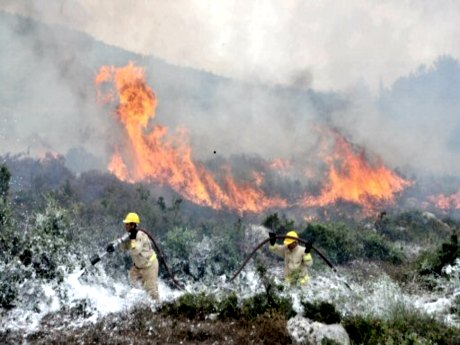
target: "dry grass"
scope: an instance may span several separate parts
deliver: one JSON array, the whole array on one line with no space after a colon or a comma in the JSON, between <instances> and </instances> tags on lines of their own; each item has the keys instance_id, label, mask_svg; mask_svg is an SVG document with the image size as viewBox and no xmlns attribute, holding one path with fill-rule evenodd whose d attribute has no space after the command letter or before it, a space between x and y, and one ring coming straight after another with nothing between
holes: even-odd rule
<instances>
[{"instance_id":1,"label":"dry grass","mask_svg":"<svg viewBox=\"0 0 460 345\"><path fill-rule=\"evenodd\" d=\"M49 316L42 324L39 331L24 336L18 332L0 333L0 344L17 344L21 343L34 344L151 344L181 344L185 345L200 344L290 344L291 340L286 329L286 321L284 316L275 313L262 315L253 320L230 320L226 321L216 320L190 320L186 318L169 316L152 312L149 308L139 308L132 311L107 316L96 323L77 328L70 327L69 323L55 320ZM61 321L63 316L59 315Z\"/></svg>"}]
</instances>

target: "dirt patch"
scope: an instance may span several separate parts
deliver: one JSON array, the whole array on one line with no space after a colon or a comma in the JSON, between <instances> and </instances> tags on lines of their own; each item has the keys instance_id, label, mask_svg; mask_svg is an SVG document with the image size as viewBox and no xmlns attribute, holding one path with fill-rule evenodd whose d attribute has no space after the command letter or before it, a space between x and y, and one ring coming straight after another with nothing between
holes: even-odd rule
<instances>
[{"instance_id":1,"label":"dirt patch","mask_svg":"<svg viewBox=\"0 0 460 345\"><path fill-rule=\"evenodd\" d=\"M264 314L253 320L212 320L208 318L204 320L192 320L154 313L151 309L146 307L127 312L109 315L94 324L90 324L76 328L67 322L63 323L52 321L52 317L48 317L42 324L39 331L26 335L16 332L8 332L0 333L0 344L17 344L21 342L31 344L181 344L185 345L204 344L290 344L291 340L287 332L285 316L276 313Z\"/></svg>"}]
</instances>

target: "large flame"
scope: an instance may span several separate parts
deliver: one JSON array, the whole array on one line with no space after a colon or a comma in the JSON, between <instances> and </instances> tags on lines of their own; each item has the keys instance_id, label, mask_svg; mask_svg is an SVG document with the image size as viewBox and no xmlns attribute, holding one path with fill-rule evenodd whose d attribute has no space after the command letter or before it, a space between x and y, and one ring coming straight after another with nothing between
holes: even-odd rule
<instances>
[{"instance_id":1,"label":"large flame","mask_svg":"<svg viewBox=\"0 0 460 345\"><path fill-rule=\"evenodd\" d=\"M222 169L221 182L206 169L204 165L194 162L192 158L192 151L188 139L187 131L183 129L178 131L174 136L168 135L168 128L160 125L151 123L155 116L157 101L155 93L145 81L145 70L130 64L124 68L102 67L95 83L100 86L104 84L113 82L119 103L116 114L126 131L128 139L127 147L117 147L115 153L109 166L109 170L122 180L133 182L136 181L151 180L168 185L184 197L195 203L212 207L216 209L226 208L241 211L259 212L271 208L287 207L287 201L279 197L268 197L259 186L263 183L263 175L256 172L252 175L257 182L253 185L249 181L245 183L236 183L229 168ZM111 91L104 93L99 90L97 95L106 102L114 99Z\"/></svg>"},{"instance_id":2,"label":"large flame","mask_svg":"<svg viewBox=\"0 0 460 345\"><path fill-rule=\"evenodd\" d=\"M118 143L108 169L122 180L131 182L142 181L155 181L169 186L185 198L195 203L218 209L225 208L240 211L260 212L273 208L285 208L289 206L317 207L333 204L340 200L358 204L368 209L376 202L393 203L396 195L412 183L400 177L381 163L375 164L368 163L363 150L356 150L340 133L329 131L322 136L326 138L334 138L332 153L325 144L319 158L327 164L328 172L319 195L302 197L303 190L299 190L299 196L290 201L277 196L273 197L264 192L265 178L265 171L252 171L244 182L236 181L229 165L212 174L203 164L194 161L187 131L181 128L171 135L167 127L153 123L157 105L157 98L154 92L146 82L144 69L130 64L123 68L103 67L96 79L99 99L108 102L118 101L116 116L122 125L127 136ZM285 178L295 168L291 161L279 159L265 165ZM305 179L318 178L317 171L311 167L305 170Z\"/></svg>"},{"instance_id":3,"label":"large flame","mask_svg":"<svg viewBox=\"0 0 460 345\"><path fill-rule=\"evenodd\" d=\"M372 164L366 159L364 150L360 149L354 149L350 143L337 131L327 131L329 135L324 135L324 137L329 137L334 139L332 153L328 154L323 152L324 160L328 167L328 181L323 187L319 196L305 196L302 203L305 206L324 206L336 203L341 200L358 204L369 210L375 205L376 201L390 204L394 202L396 194L400 192L413 183L402 178L379 162ZM326 144L324 147L322 151L326 151Z\"/></svg>"}]
</instances>

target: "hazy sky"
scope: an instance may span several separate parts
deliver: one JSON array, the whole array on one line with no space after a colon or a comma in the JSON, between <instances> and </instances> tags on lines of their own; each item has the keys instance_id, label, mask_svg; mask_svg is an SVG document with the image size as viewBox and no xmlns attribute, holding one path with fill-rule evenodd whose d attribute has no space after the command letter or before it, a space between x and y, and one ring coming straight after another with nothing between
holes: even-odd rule
<instances>
[{"instance_id":1,"label":"hazy sky","mask_svg":"<svg viewBox=\"0 0 460 345\"><path fill-rule=\"evenodd\" d=\"M88 70L90 51L99 52L101 41L133 52L162 58L172 65L188 66L236 79L257 83L295 85L303 97L282 93L276 88L240 83L219 83L217 89L207 90L199 74L184 74L178 69L160 97L159 121L172 120L171 126L182 125L190 129L196 156L205 159L215 150L226 156L236 153L257 154L267 157L278 156L288 158L295 155L305 158L317 143L314 122L323 121L340 130L353 142L378 155L392 168L411 166L414 170L455 174L460 174L460 145L459 86L450 78L458 79L460 54L460 1L390 0L386 1L356 0L343 1L253 0L228 1L180 0L171 1L83 0L0 0L0 9L51 24L52 31L42 30L33 33L5 22L2 36L5 48L0 53L0 91L10 103L0 104L0 151L5 152L39 146L47 150L64 152L73 147L82 146L101 157L114 134L114 120L96 105L90 95L95 92L92 76L80 73ZM339 111L318 111L302 88L310 88L316 91L335 91L347 104ZM380 84L391 92L386 111L376 106ZM87 43L82 36L75 42L66 42L79 35L68 35L59 25L89 34L97 40ZM435 63L443 54L452 57L455 67L441 68ZM332 102L331 93L322 102ZM192 95L186 93L196 88L200 89ZM154 75L164 71L146 71ZM151 85L155 90L165 85Z\"/></svg>"},{"instance_id":2,"label":"hazy sky","mask_svg":"<svg viewBox=\"0 0 460 345\"><path fill-rule=\"evenodd\" d=\"M187 0L166 1L162 0L137 1L115 0L38 0L32 1L0 0L0 8L42 19L50 23L59 23L90 34L99 40L143 54L153 54L175 64L190 66L230 77L260 82L281 83L285 84L301 82L318 90L334 89L339 90L363 82L375 91L381 81L386 85L423 64L430 65L438 56L447 54L458 58L460 54L459 40L460 36L460 1L396 0L350 0L346 1L320 0L241 0L237 1Z\"/></svg>"}]
</instances>

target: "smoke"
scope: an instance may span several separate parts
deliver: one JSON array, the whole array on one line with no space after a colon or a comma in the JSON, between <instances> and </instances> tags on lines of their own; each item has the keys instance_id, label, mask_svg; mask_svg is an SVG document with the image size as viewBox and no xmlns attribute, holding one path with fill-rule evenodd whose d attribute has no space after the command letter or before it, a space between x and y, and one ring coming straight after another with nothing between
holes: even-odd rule
<instances>
[{"instance_id":1,"label":"smoke","mask_svg":"<svg viewBox=\"0 0 460 345\"><path fill-rule=\"evenodd\" d=\"M49 23L58 23L87 33L99 40L128 50L147 55L153 54L174 64L202 69L225 76L250 81L289 84L299 80L296 76L307 71L308 78L304 80L316 89L325 90L339 90L354 84L363 78L375 91L381 80L387 85L420 65L432 63L439 55L445 54L460 57L460 49L456 43L460 30L458 26L460 3L452 1L435 4L430 1L391 0L380 2L355 0L340 4L332 0L318 2L293 0L285 1L270 0L261 2L256 0L224 2L205 0L154 1L130 3L122 0L36 1L24 1L4 0L3 8L16 13L21 13Z\"/></svg>"},{"instance_id":2,"label":"smoke","mask_svg":"<svg viewBox=\"0 0 460 345\"><path fill-rule=\"evenodd\" d=\"M386 163L407 173L421 175L426 174L449 175L456 176L460 171L460 144L458 140L460 133L460 121L458 117L460 82L460 62L454 58L445 56L438 59L431 66L421 66L411 74L399 78L390 87L381 89L378 97L374 98L369 95L368 90L364 86L358 87L350 91L347 98L350 102L347 110L331 115L331 121L342 129L351 137L354 142L383 157Z\"/></svg>"},{"instance_id":3,"label":"smoke","mask_svg":"<svg viewBox=\"0 0 460 345\"><path fill-rule=\"evenodd\" d=\"M273 159L280 157L314 163L321 138L315 129L318 123L336 128L357 144L366 147L368 154L377 153L387 165L407 173L418 172L454 174L460 173L459 146L458 96L452 95L447 102L443 95L459 91L451 76L459 76L456 57L460 55L455 40L460 29L457 24L458 4L450 2L435 7L431 2L387 1L382 3L354 1L341 5L334 2L267 1L262 5L258 2L157 1L130 3L123 1L46 1L22 2L3 0L0 8L10 13L18 13L52 26L48 26L2 13L1 31L2 49L0 56L0 76L8 85L2 89L0 107L2 114L0 132L1 152L20 150L65 152L80 147L98 157L103 167L110 156L110 144L118 139L119 132L109 109L98 106L95 100L94 76L102 65L124 65L131 59L146 67L148 80L160 99L156 121L173 129L182 126L189 130L196 159L211 160L242 153ZM450 54L450 65L438 57L442 54ZM68 28L88 33L94 40Z\"/></svg>"},{"instance_id":4,"label":"smoke","mask_svg":"<svg viewBox=\"0 0 460 345\"><path fill-rule=\"evenodd\" d=\"M92 62L83 57L90 55L94 47L91 41L82 39L61 27L50 27L38 24L33 20L9 15L0 12L1 19L0 32L0 41L3 47L0 56L0 78L2 82L0 97L1 120L2 124L0 128L1 152L28 152L35 155L43 156L47 151L64 154L71 148L79 147L99 156L106 152L106 143L108 124L107 119L98 115L100 109L96 103L93 81L95 71L91 66Z\"/></svg>"}]
</instances>

